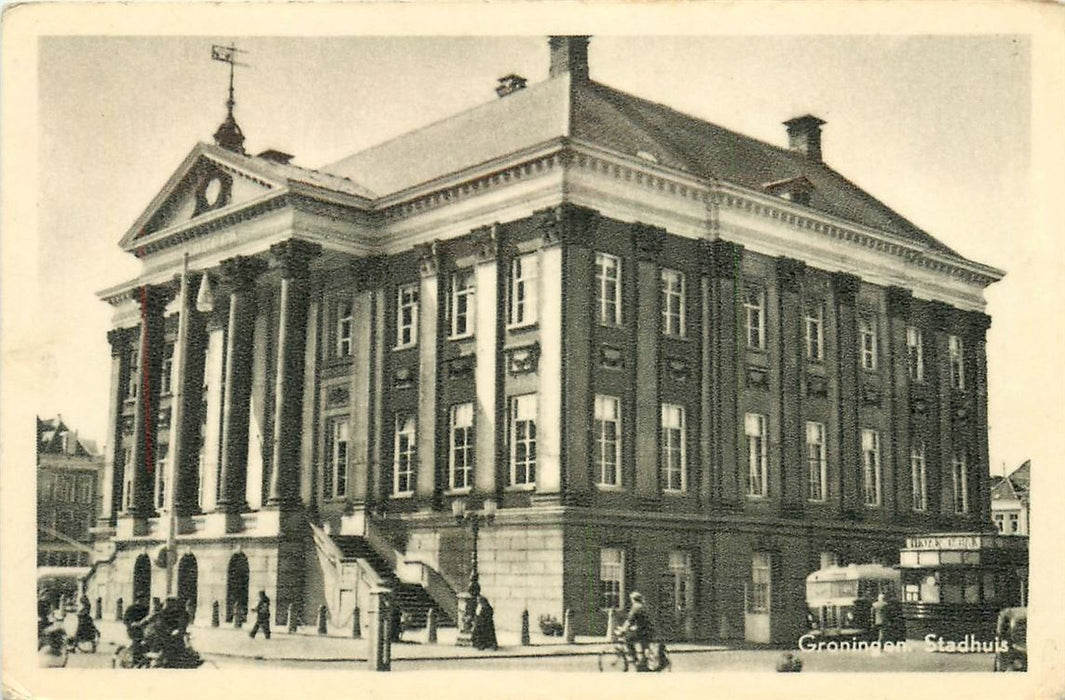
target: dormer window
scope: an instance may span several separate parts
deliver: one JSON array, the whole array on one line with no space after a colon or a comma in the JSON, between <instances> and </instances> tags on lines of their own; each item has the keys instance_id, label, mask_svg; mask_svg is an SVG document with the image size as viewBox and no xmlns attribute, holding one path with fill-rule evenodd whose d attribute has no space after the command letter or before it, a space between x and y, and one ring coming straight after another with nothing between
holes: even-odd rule
<instances>
[{"instance_id":1,"label":"dormer window","mask_svg":"<svg viewBox=\"0 0 1065 700\"><path fill-rule=\"evenodd\" d=\"M764 184L763 188L768 192L783 199L805 206L809 205L814 186L804 175Z\"/></svg>"}]
</instances>

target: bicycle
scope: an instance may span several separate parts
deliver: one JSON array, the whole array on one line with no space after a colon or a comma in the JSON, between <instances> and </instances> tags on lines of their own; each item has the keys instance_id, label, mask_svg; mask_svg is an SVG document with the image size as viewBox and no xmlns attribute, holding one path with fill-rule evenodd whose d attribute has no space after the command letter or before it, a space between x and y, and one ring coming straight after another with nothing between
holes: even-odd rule
<instances>
[{"instance_id":1,"label":"bicycle","mask_svg":"<svg viewBox=\"0 0 1065 700\"><path fill-rule=\"evenodd\" d=\"M627 672L631 666L637 672L660 672L672 670L672 664L667 654L665 643L653 643L649 645L645 653L642 666L630 653L623 633L620 628L615 628L612 632L610 639L610 647L599 652L597 660L599 672Z\"/></svg>"}]
</instances>

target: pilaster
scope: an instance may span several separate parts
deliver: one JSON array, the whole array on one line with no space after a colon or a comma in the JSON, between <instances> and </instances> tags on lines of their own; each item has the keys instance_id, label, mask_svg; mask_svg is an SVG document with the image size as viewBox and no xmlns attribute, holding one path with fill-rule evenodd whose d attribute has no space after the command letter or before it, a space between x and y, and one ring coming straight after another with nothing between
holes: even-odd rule
<instances>
[{"instance_id":1,"label":"pilaster","mask_svg":"<svg viewBox=\"0 0 1065 700\"><path fill-rule=\"evenodd\" d=\"M496 225L478 231L477 261L475 271L475 317L476 363L474 369L475 393L475 459L473 483L477 492L489 498L494 497L499 487L498 454L501 417L505 412L501 410L499 371L497 360L499 353L499 311L502 307L498 302L498 233Z\"/></svg>"},{"instance_id":2,"label":"pilaster","mask_svg":"<svg viewBox=\"0 0 1065 700\"><path fill-rule=\"evenodd\" d=\"M744 340L739 315L741 292L739 284L740 268L744 248L740 245L719 239L712 243L714 315L715 319L715 352L717 363L714 381L718 388L717 421L713 432L718 444L717 460L717 498L722 505L735 509L741 507L743 476L740 469L745 465L738 440L739 422L739 380L742 370L738 349Z\"/></svg>"},{"instance_id":3,"label":"pilaster","mask_svg":"<svg viewBox=\"0 0 1065 700\"><path fill-rule=\"evenodd\" d=\"M779 393L781 450L780 468L781 508L784 515L797 516L802 514L805 504L807 491L806 466L803 437L805 433L802 408L802 375L804 359L803 306L802 293L805 264L801 261L783 257L775 260L779 294L780 351L778 357L781 388Z\"/></svg>"},{"instance_id":4,"label":"pilaster","mask_svg":"<svg viewBox=\"0 0 1065 700\"><path fill-rule=\"evenodd\" d=\"M417 441L418 447L418 462L414 487L416 496L426 503L431 503L435 496L439 477L436 462L436 440L438 389L437 366L440 339L437 334L440 318L439 292L440 280L439 271L440 257L436 241L418 247L420 271L418 350L419 360Z\"/></svg>"},{"instance_id":5,"label":"pilaster","mask_svg":"<svg viewBox=\"0 0 1065 700\"><path fill-rule=\"evenodd\" d=\"M837 409L839 444L838 456L841 502L841 514L846 518L859 518L862 511L861 496L860 429L858 424L859 376L858 365L859 361L858 330L856 306L857 294L861 284L860 277L838 271L831 276L835 311L838 399Z\"/></svg>"},{"instance_id":6,"label":"pilaster","mask_svg":"<svg viewBox=\"0 0 1065 700\"><path fill-rule=\"evenodd\" d=\"M659 366L658 349L661 319L660 304L660 278L658 259L666 234L665 229L636 222L630 227L637 258L636 271L636 329L635 444L636 466L635 489L637 496L655 499L660 493L659 474Z\"/></svg>"}]
</instances>

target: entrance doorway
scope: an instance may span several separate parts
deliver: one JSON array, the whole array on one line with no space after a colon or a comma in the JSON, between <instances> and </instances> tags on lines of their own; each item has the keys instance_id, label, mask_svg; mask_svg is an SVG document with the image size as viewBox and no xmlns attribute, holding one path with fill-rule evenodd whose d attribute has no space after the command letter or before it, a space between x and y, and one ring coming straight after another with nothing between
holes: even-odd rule
<instances>
[{"instance_id":1,"label":"entrance doorway","mask_svg":"<svg viewBox=\"0 0 1065 700\"><path fill-rule=\"evenodd\" d=\"M132 591L132 598L131 603L140 600L147 602L151 600L151 582L152 574L150 557L146 554L141 554L136 558L133 570Z\"/></svg>"},{"instance_id":2,"label":"entrance doorway","mask_svg":"<svg viewBox=\"0 0 1065 700\"><path fill-rule=\"evenodd\" d=\"M693 635L694 589L694 580L692 564L692 556L690 552L676 550L669 553L669 567L664 577L660 597L663 607L661 618L664 623L664 632L667 639L678 640L691 639Z\"/></svg>"},{"instance_id":3,"label":"entrance doorway","mask_svg":"<svg viewBox=\"0 0 1065 700\"><path fill-rule=\"evenodd\" d=\"M249 565L246 557L241 551L231 557L227 571L226 622L232 622L239 610L243 620L247 617L249 590Z\"/></svg>"},{"instance_id":4,"label":"entrance doorway","mask_svg":"<svg viewBox=\"0 0 1065 700\"><path fill-rule=\"evenodd\" d=\"M745 639L750 642L769 643L771 639L770 615L772 596L772 555L762 552L755 552L752 556L751 577L746 587L745 604Z\"/></svg>"},{"instance_id":5,"label":"entrance doorway","mask_svg":"<svg viewBox=\"0 0 1065 700\"><path fill-rule=\"evenodd\" d=\"M198 565L195 556L190 553L183 556L179 561L177 573L177 595L190 615L194 620L197 604L198 574Z\"/></svg>"}]
</instances>

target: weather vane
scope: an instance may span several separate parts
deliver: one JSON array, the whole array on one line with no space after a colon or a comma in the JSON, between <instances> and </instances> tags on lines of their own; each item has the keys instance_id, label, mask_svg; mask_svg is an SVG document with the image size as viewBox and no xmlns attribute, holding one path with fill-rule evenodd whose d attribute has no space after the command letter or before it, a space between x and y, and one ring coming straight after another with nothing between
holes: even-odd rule
<instances>
[{"instance_id":1,"label":"weather vane","mask_svg":"<svg viewBox=\"0 0 1065 700\"><path fill-rule=\"evenodd\" d=\"M229 90L227 103L227 117L214 136L215 141L219 146L238 153L244 153L243 145L244 137L242 132L233 115L233 109L235 105L234 92L234 66L248 67L248 64L237 61L236 53L245 53L245 51L238 49L233 45L227 46L212 45L212 59L229 63Z\"/></svg>"}]
</instances>

